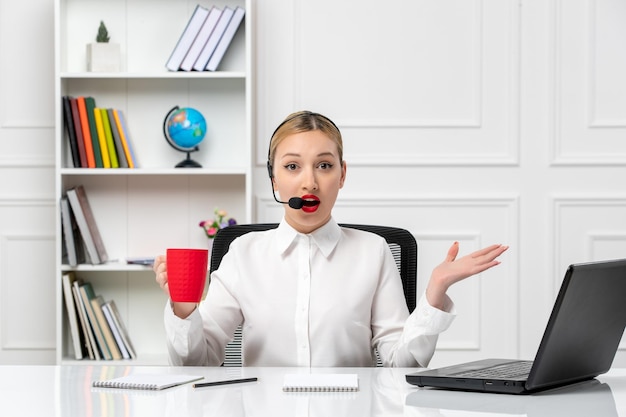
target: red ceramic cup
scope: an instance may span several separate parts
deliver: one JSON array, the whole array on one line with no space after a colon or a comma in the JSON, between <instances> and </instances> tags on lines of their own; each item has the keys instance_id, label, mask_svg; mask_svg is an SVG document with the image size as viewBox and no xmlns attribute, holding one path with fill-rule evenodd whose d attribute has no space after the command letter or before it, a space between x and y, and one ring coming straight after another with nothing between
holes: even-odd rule
<instances>
[{"instance_id":1,"label":"red ceramic cup","mask_svg":"<svg viewBox=\"0 0 626 417\"><path fill-rule=\"evenodd\" d=\"M167 271L169 291L171 300L175 302L198 302L201 300L206 281L208 260L208 249L175 248L167 249L166 255L167 257Z\"/></svg>"}]
</instances>

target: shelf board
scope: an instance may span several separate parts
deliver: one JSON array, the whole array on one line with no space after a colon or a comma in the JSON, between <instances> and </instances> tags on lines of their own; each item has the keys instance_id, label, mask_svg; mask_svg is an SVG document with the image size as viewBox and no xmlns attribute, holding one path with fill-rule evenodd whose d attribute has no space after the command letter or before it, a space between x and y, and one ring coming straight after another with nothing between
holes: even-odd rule
<instances>
[{"instance_id":1,"label":"shelf board","mask_svg":"<svg viewBox=\"0 0 626 417\"><path fill-rule=\"evenodd\" d=\"M64 271L80 271L85 272L108 271L120 271L124 272L127 271L131 272L142 271L152 271L152 266L148 265L128 264L124 262L116 261L112 261L97 265L87 264L80 264L74 267L64 264L60 267Z\"/></svg>"},{"instance_id":2,"label":"shelf board","mask_svg":"<svg viewBox=\"0 0 626 417\"><path fill-rule=\"evenodd\" d=\"M91 175L96 176L123 175L146 175L150 176L167 175L167 176L178 175L182 176L193 175L207 176L212 175L246 175L247 171L243 168L229 167L224 168L136 168L131 169L127 168L60 168L60 174L66 176L84 176Z\"/></svg>"},{"instance_id":3,"label":"shelf board","mask_svg":"<svg viewBox=\"0 0 626 417\"><path fill-rule=\"evenodd\" d=\"M184 71L171 72L167 71L158 72L153 72L63 72L58 76L62 79L245 79L246 75L245 71L203 71L199 72L193 71L188 72Z\"/></svg>"}]
</instances>

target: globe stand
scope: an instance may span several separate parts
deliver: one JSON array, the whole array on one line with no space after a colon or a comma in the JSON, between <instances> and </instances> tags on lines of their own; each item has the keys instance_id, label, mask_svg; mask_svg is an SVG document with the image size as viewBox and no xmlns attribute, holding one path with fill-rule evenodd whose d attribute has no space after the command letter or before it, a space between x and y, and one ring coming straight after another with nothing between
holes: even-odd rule
<instances>
[{"instance_id":1,"label":"globe stand","mask_svg":"<svg viewBox=\"0 0 626 417\"><path fill-rule=\"evenodd\" d=\"M195 161L190 158L190 152L187 152L187 156L185 160L182 161L175 166L177 168L202 168L201 164Z\"/></svg>"},{"instance_id":2,"label":"globe stand","mask_svg":"<svg viewBox=\"0 0 626 417\"><path fill-rule=\"evenodd\" d=\"M175 168L202 168L202 165L190 157L191 152L199 151L199 147L194 144L189 146L182 146L176 143L168 133L168 120L173 116L180 111L191 111L196 112L198 116L201 120L200 123L203 127L199 128L204 132L206 129L205 121L202 115L195 110L190 108L180 109L179 106L174 106L167 114L163 123L163 133L168 144L173 148L178 151L186 153L186 159L175 165ZM204 138L201 137L199 141L200 141Z\"/></svg>"}]
</instances>

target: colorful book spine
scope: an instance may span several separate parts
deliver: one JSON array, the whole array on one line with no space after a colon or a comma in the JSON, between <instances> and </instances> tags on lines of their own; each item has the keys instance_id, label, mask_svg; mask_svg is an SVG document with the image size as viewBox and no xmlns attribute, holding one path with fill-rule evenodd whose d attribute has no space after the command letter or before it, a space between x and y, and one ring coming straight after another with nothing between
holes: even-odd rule
<instances>
[{"instance_id":1,"label":"colorful book spine","mask_svg":"<svg viewBox=\"0 0 626 417\"><path fill-rule=\"evenodd\" d=\"M98 140L100 147L102 155L103 168L111 168L111 163L109 155L108 147L101 114L100 108L94 108L94 117L95 121Z\"/></svg>"},{"instance_id":2,"label":"colorful book spine","mask_svg":"<svg viewBox=\"0 0 626 417\"><path fill-rule=\"evenodd\" d=\"M108 115L107 109L101 108L100 110L102 118L102 122L105 134L107 146L109 154L111 164L111 168L118 168L119 166L115 145L113 137L111 130L111 126Z\"/></svg>"},{"instance_id":3,"label":"colorful book spine","mask_svg":"<svg viewBox=\"0 0 626 417\"><path fill-rule=\"evenodd\" d=\"M105 342L113 360L118 360L122 359L122 355L114 337L113 333L102 309L102 305L104 304L104 298L100 295L95 295L95 297L90 300L93 310L101 330Z\"/></svg>"},{"instance_id":4,"label":"colorful book spine","mask_svg":"<svg viewBox=\"0 0 626 417\"><path fill-rule=\"evenodd\" d=\"M71 98L70 101L72 113L72 117L74 125L74 130L76 137L77 147L79 152L80 162L80 168L88 168L87 158L85 150L81 124L80 119L77 100L76 98Z\"/></svg>"},{"instance_id":5,"label":"colorful book spine","mask_svg":"<svg viewBox=\"0 0 626 417\"><path fill-rule=\"evenodd\" d=\"M80 287L84 284L81 278L77 278L73 283L73 289L72 287L75 303L78 310L78 314L85 339L88 355L90 359L100 360L102 358L96 342L95 337L88 318L86 308L84 305L80 291Z\"/></svg>"},{"instance_id":6,"label":"colorful book spine","mask_svg":"<svg viewBox=\"0 0 626 417\"><path fill-rule=\"evenodd\" d=\"M126 159L127 160L128 168L135 168L134 157L133 153L131 151L130 140L127 134L125 127L122 123L122 119L123 117L121 111L113 108L113 113L117 129Z\"/></svg>"},{"instance_id":7,"label":"colorful book spine","mask_svg":"<svg viewBox=\"0 0 626 417\"><path fill-rule=\"evenodd\" d=\"M85 101L88 123L93 150L96 168L103 168L103 163L101 149L98 137L97 129L94 115L95 103L95 99L92 97L85 97Z\"/></svg>"},{"instance_id":8,"label":"colorful book spine","mask_svg":"<svg viewBox=\"0 0 626 417\"><path fill-rule=\"evenodd\" d=\"M108 255L105 248L85 191L82 185L66 190L67 197L81 234L87 248L90 260L92 264L100 264L108 261Z\"/></svg>"},{"instance_id":9,"label":"colorful book spine","mask_svg":"<svg viewBox=\"0 0 626 417\"><path fill-rule=\"evenodd\" d=\"M64 272L62 277L63 296L66 308L73 344L75 359L79 360L83 358L83 342L81 336L81 332L78 326L79 325L78 318L77 309L74 302L74 298L72 292L72 284L76 279L74 272Z\"/></svg>"},{"instance_id":10,"label":"colorful book spine","mask_svg":"<svg viewBox=\"0 0 626 417\"><path fill-rule=\"evenodd\" d=\"M96 297L91 283L85 282L79 289L83 304L87 313L88 319L94 334L98 346L103 358L107 360L113 359L113 357L107 346L104 336L97 319L91 300Z\"/></svg>"},{"instance_id":11,"label":"colorful book spine","mask_svg":"<svg viewBox=\"0 0 626 417\"><path fill-rule=\"evenodd\" d=\"M62 101L63 101L63 105L64 123L68 138L73 168L81 168L80 156L76 139L76 135L74 129L74 124L72 116L72 110L71 105L70 96L63 96Z\"/></svg>"},{"instance_id":12,"label":"colorful book spine","mask_svg":"<svg viewBox=\"0 0 626 417\"><path fill-rule=\"evenodd\" d=\"M81 126L83 138L85 151L87 159L87 168L96 168L92 141L88 121L85 99L86 98L82 96L77 97L77 98L77 103L78 107Z\"/></svg>"},{"instance_id":13,"label":"colorful book spine","mask_svg":"<svg viewBox=\"0 0 626 417\"><path fill-rule=\"evenodd\" d=\"M117 155L118 162L119 168L129 168L128 162L125 155L123 146L121 142L121 138L115 121L114 110L110 108L107 109L109 124L110 122L110 128L112 135Z\"/></svg>"}]
</instances>

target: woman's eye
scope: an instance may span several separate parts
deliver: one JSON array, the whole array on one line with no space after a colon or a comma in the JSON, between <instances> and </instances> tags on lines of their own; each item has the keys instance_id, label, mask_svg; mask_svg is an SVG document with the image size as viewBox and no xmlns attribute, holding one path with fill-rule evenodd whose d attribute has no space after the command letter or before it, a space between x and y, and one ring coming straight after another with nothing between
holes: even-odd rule
<instances>
[{"instance_id":1,"label":"woman's eye","mask_svg":"<svg viewBox=\"0 0 626 417\"><path fill-rule=\"evenodd\" d=\"M292 171L297 169L297 165L293 163L285 165L285 168L288 170L292 170Z\"/></svg>"},{"instance_id":2,"label":"woman's eye","mask_svg":"<svg viewBox=\"0 0 626 417\"><path fill-rule=\"evenodd\" d=\"M319 164L319 168L325 170L330 169L334 166L330 163L324 162Z\"/></svg>"}]
</instances>

